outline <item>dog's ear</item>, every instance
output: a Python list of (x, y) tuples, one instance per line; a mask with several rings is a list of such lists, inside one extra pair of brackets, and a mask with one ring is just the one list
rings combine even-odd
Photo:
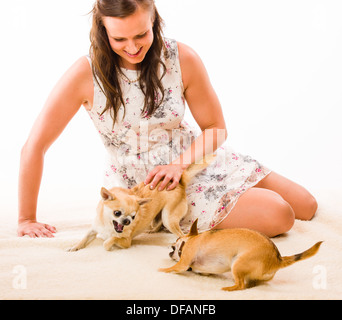
[(150, 198), (139, 198), (137, 201), (140, 206), (148, 203), (152, 201), (152, 199)]
[(198, 227), (197, 229), (198, 217), (193, 223), (190, 230), (189, 235), (190, 236), (197, 236), (198, 234)]
[(107, 189), (103, 188), (101, 190), (101, 196), (103, 200), (107, 201), (111, 201), (115, 199), (114, 195), (110, 193)]

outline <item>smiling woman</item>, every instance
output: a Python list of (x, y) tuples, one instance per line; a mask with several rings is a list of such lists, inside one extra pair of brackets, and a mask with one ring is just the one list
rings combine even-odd
[[(135, 0), (117, 1), (113, 4), (112, 1), (101, 0), (96, 2), (93, 9), (93, 25), (91, 33), (91, 40), (92, 46), (91, 55), (93, 67), (93, 72), (99, 80), (98, 84), (102, 87), (107, 98), (106, 107), (103, 112), (110, 110), (114, 122), (116, 121), (119, 108), (125, 105), (119, 81), (119, 77), (124, 77), (129, 83), (139, 82), (146, 98), (142, 112), (151, 115), (160, 105), (164, 97), (164, 88), (161, 81), (160, 66), (164, 68), (164, 74), (166, 69), (164, 64), (161, 59), (162, 51), (166, 52), (164, 41), (162, 35), (162, 20), (154, 4), (154, 0), (133, 1)], [(134, 79), (129, 79), (123, 73), (121, 68), (132, 70), (140, 69), (140, 75)], [(162, 93), (161, 99), (156, 100), (154, 94), (159, 91)]]
[[(121, 66), (127, 69), (131, 69), (136, 70), (138, 66), (144, 59), (153, 42), (152, 20), (150, 12), (138, 9), (136, 13), (122, 20), (113, 19), (109, 17), (104, 17), (103, 22), (106, 29), (111, 47), (116, 54), (121, 57)], [(126, 35), (119, 37), (115, 36), (115, 34)], [(138, 30), (148, 30), (142, 32)], [(133, 25), (132, 21), (136, 22)]]

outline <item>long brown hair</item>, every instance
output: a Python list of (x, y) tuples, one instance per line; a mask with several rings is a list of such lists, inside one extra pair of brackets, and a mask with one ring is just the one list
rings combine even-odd
[[(92, 28), (90, 34), (91, 45), (90, 50), (90, 55), (92, 62), (92, 67), (93, 73), (98, 84), (107, 98), (106, 106), (102, 114), (109, 110), (114, 121), (113, 127), (117, 120), (118, 111), (122, 104), (125, 109), (125, 104), (120, 85), (118, 75), (122, 73), (119, 63), (119, 57), (111, 48), (106, 30), (102, 20), (103, 17), (113, 17), (124, 18), (134, 14), (139, 7), (147, 10), (151, 10), (154, 21), (153, 30), (154, 38), (153, 43), (140, 66), (141, 73), (139, 83), (141, 89), (145, 96), (145, 101), (142, 115), (151, 116), (161, 104), (164, 98), (164, 88), (161, 81), (166, 72), (166, 67), (161, 58), (162, 52), (166, 55), (166, 49), (162, 33), (163, 21), (158, 12), (155, 5), (154, 0), (97, 0), (92, 11), (93, 19)], [(162, 66), (164, 70), (160, 76), (160, 66)], [(157, 93), (161, 92), (161, 96)]]

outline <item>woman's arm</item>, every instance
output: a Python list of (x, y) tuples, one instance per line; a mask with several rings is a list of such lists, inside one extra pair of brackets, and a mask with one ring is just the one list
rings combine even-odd
[(155, 187), (161, 179), (164, 179), (159, 188), (163, 190), (171, 180), (172, 182), (168, 189), (172, 190), (177, 186), (184, 170), (193, 163), (200, 160), (205, 156), (216, 151), (219, 146), (223, 144), (227, 137), (227, 131), (221, 106), (218, 98), (211, 84), (208, 74), (204, 65), (197, 53), (184, 44), (178, 43), (180, 61), (186, 101), (194, 118), (201, 129), (202, 133), (195, 141), (188, 150), (187, 150), (175, 161), (171, 164), (166, 166), (159, 166), (150, 172), (145, 180), (145, 184), (150, 184)]
[(51, 226), (37, 222), (36, 217), (37, 202), (43, 171), (44, 157), (49, 148), (58, 137), (82, 105), (92, 105), (94, 92), (91, 68), (89, 63), (86, 57), (82, 57), (68, 70), (57, 84), (49, 96), (43, 109), (37, 119), (21, 152), (21, 156), (19, 178), (19, 187), (18, 194), (19, 198), (18, 235), (21, 236), (28, 235), (31, 237), (38, 237), (42, 236), (51, 237), (56, 230)]
[(202, 135), (198, 137), (192, 145), (175, 163), (181, 163), (187, 167), (191, 164), (202, 159), (206, 155), (215, 151), (226, 140), (227, 136), (226, 126), (222, 110), (221, 105), (214, 89), (211, 84), (208, 74), (204, 65), (198, 54), (186, 45), (179, 43), (179, 47), (180, 61), (183, 78), (183, 82), (185, 91), (185, 99), (194, 118), (202, 131)]

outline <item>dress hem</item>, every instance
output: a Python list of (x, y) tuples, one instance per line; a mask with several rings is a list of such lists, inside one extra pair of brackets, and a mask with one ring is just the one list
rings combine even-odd
[[(212, 230), (225, 220), (229, 215), (236, 205), (241, 196), (256, 185), (261, 181), (266, 178), (269, 174), (273, 172), (273, 171), (268, 169), (266, 170), (270, 170), (262, 176), (256, 180), (248, 184), (248, 188), (247, 188), (242, 192), (241, 192), (236, 196), (235, 196), (234, 200), (230, 203), (229, 208), (225, 208), (226, 213), (216, 221), (215, 220), (215, 214), (211, 221), (210, 226), (209, 228), (201, 230), (201, 232), (204, 232)], [(219, 202), (221, 202), (223, 198), (225, 198), (226, 197), (228, 193), (226, 193), (220, 200)], [(241, 187), (245, 187), (245, 184)], [(249, 181), (247, 180), (245, 183)], [(221, 208), (217, 209), (220, 210), (220, 209)]]

